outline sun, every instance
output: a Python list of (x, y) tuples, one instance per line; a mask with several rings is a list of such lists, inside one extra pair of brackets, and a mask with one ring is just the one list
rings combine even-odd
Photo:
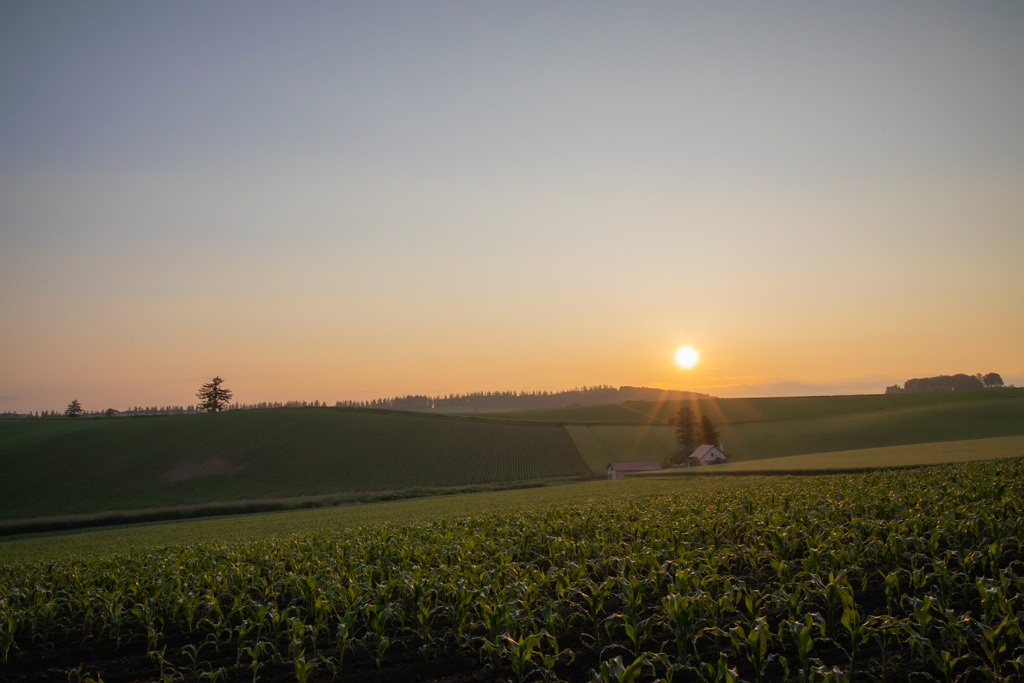
[(699, 359), (699, 353), (693, 348), (685, 345), (677, 350), (674, 357), (676, 362), (681, 368), (688, 369), (694, 367), (697, 363)]

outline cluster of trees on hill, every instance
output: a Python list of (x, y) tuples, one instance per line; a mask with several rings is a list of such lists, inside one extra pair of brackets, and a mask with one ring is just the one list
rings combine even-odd
[(253, 409), (284, 408), (329, 407), (326, 401), (313, 400), (315, 401), (295, 400), (280, 402), (281, 401), (273, 402), (241, 403), (234, 403), (229, 406), (230, 409)]
[(47, 410), (22, 413), (11, 411), (0, 413), (0, 418), (32, 418), (82, 417), (87, 418), (147, 415), (188, 414), (200, 412), (195, 405), (183, 406), (177, 405), (155, 406), (134, 406), (122, 411), (112, 408), (101, 410), (85, 410), (75, 399), (68, 407), (61, 411), (55, 410)]
[[(253, 409), (311, 407), (327, 407), (328, 403), (324, 401), (291, 400), (287, 401), (248, 403), (238, 402), (224, 403), (215, 411), (211, 411), (202, 404), (198, 405), (155, 407), (134, 407), (119, 414), (123, 415), (186, 414), (206, 412), (217, 412), (225, 410), (244, 410)], [(89, 416), (95, 413), (84, 413)]]
[[(352, 407), (420, 411), (455, 412), (498, 412), (511, 410), (553, 408), (575, 405), (596, 405), (634, 401), (645, 401), (708, 398), (707, 394), (674, 390), (664, 390), (645, 387), (599, 385), (555, 392), (479, 392), (430, 397), (422, 395), (375, 399), (367, 401), (337, 401), (334, 407)], [(109, 408), (101, 411), (85, 410), (76, 398), (64, 411), (40, 411), (24, 414), (13, 412), (0, 413), (1, 418), (103, 417), (188, 414), (227, 410), (295, 407), (327, 407), (328, 403), (317, 400), (249, 403), (229, 402), (232, 398), (232, 392), (224, 386), (221, 378), (215, 377), (212, 381), (203, 385), (197, 393), (200, 403), (196, 405), (134, 406), (122, 411)]]
[(699, 414), (689, 405), (684, 404), (672, 421), (676, 426), (676, 436), (681, 448), (670, 460), (668, 464), (684, 462), (698, 446), (705, 444), (719, 446), (720, 435), (715, 425), (707, 415)]
[(898, 384), (887, 387), (885, 393), (889, 394), (904, 393), (917, 393), (980, 390), (986, 388), (996, 388), (1005, 386), (999, 373), (991, 372), (986, 374), (969, 375), (965, 374), (945, 375), (926, 378), (915, 378), (906, 381), (902, 387)]
[[(189, 414), (197, 412), (196, 406), (192, 405), (185, 406), (177, 405), (168, 405), (166, 406), (133, 406), (125, 410), (120, 412), (120, 415), (155, 415), (178, 414)], [(92, 413), (86, 413), (87, 416)]]
[(708, 395), (682, 391), (672, 391), (643, 387), (598, 385), (557, 392), (540, 391), (536, 392), (479, 392), (439, 396), (411, 395), (400, 397), (375, 399), (368, 401), (337, 401), (336, 407), (356, 407), (419, 411), (456, 412), (498, 412), (512, 410), (554, 408), (575, 405), (597, 405), (630, 401), (701, 398)]
[[(178, 405), (168, 405), (164, 406), (134, 406), (121, 411), (111, 408), (103, 410), (83, 410), (79, 413), (69, 414), (66, 409), (62, 411), (56, 410), (47, 410), (24, 413), (19, 413), (15, 411), (7, 411), (0, 413), (0, 418), (49, 418), (72, 417), (95, 418), (104, 417), (191, 414), (206, 412), (201, 406), (193, 405), (184, 406)], [(269, 408), (298, 407), (327, 407), (328, 403), (324, 401), (305, 401), (295, 400), (283, 402), (233, 403), (224, 406), (222, 410), (256, 409)]]

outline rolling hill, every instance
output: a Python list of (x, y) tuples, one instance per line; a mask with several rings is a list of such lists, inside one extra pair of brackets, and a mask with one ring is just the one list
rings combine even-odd
[[(349, 502), (393, 495), (411, 495), (561, 478), (601, 476), (609, 460), (667, 460), (676, 450), (674, 430), (668, 423), (682, 402), (660, 401), (499, 413), (488, 416), (459, 416), (347, 408), (295, 408), (228, 411), (224, 413), (104, 419), (0, 419), (0, 522), (59, 516), (100, 516), (98, 523), (275, 509), (290, 501), (289, 505)], [(702, 399), (692, 404), (717, 422), (726, 451), (732, 462), (1024, 435), (1024, 390), (1002, 389), (976, 392), (762, 399)], [(900, 450), (888, 454), (898, 466)]]
[[(726, 452), (732, 462), (859, 449), (1024, 435), (1024, 390), (1007, 389), (933, 394), (700, 400), (691, 403), (698, 413), (708, 414), (717, 425)], [(665, 460), (678, 450), (674, 429), (668, 422), (679, 411), (680, 401), (632, 403), (620, 406), (582, 407), (545, 411), (526, 411), (529, 419), (564, 424), (574, 439), (581, 455), (595, 473), (601, 473), (609, 460)], [(510, 413), (509, 419), (527, 416)]]
[(233, 411), (211, 414), (109, 419), (0, 420), (0, 520), (200, 504), (214, 502), (475, 485), (590, 474), (566, 431), (557, 425), (529, 424), (357, 409), (275, 409)]

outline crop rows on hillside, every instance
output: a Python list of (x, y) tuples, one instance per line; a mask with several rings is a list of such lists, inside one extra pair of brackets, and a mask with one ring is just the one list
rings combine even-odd
[[(954, 401), (941, 396), (923, 404), (905, 405), (888, 399), (902, 399), (904, 395), (869, 397), (823, 397), (803, 399), (742, 399), (700, 402), (699, 408), (714, 416), (725, 452), (731, 461), (754, 460), (839, 451), (1024, 435), (1024, 394), (1015, 390), (989, 390)], [(659, 425), (586, 424), (565, 426), (574, 437), (581, 455), (596, 472), (603, 468), (609, 460), (663, 460), (678, 449), (674, 427)], [(741, 411), (756, 401), (765, 401), (765, 419), (732, 423), (719, 416), (726, 412), (749, 419), (754, 413)]]
[[(1024, 389), (1007, 388), (976, 391), (961, 391), (919, 394), (881, 394), (834, 396), (769, 397), (755, 398), (710, 398), (689, 402), (698, 413), (708, 415), (716, 423), (741, 424), (755, 422), (767, 422), (834, 417), (880, 411), (923, 411), (955, 416), (962, 411), (978, 409), (977, 413), (1015, 411), (1019, 416), (1024, 397)], [(638, 402), (630, 405), (637, 412), (646, 414), (654, 421), (672, 421), (682, 403), (678, 401)]]
[(641, 427), (617, 425), (568, 425), (564, 428), (572, 437), (581, 456), (595, 474), (603, 474), (610, 461), (626, 461), (649, 460), (661, 463), (671, 459), (680, 450), (673, 427), (645, 426)]
[(321, 409), (231, 411), (215, 415), (191, 415), (82, 421), (56, 420), (44, 431), (37, 426), (47, 421), (13, 421), (0, 424), (0, 519), (19, 519), (47, 515), (68, 515), (232, 501), (481, 484), (558, 476), (586, 476), (590, 474), (565, 430), (557, 425), (524, 424), (376, 411)]
[(628, 498), (403, 525), (380, 524), (342, 532), (320, 532), (228, 544), (207, 544), (0, 568), (0, 670), (8, 680), (29, 680), (43, 672), (82, 680), (191, 679), (201, 676), (216, 680), (537, 680), (783, 680), (798, 681), (905, 680), (914, 672), (943, 681), (1018, 680), (1024, 671), (1024, 561), (1019, 540), (1024, 534), (1024, 462), (1018, 460), (810, 479), (755, 480), (750, 486)]
[(431, 419), (408, 419), (393, 430), (380, 429), (375, 425), (361, 431), (349, 427), (338, 446), (339, 453), (336, 476), (342, 490), (375, 490), (398, 489), (422, 486), (453, 486), (546, 477), (589, 474), (583, 468), (570, 438), (561, 428), (526, 427), (495, 422)]
[[(1021, 416), (1024, 403), (1024, 389), (1018, 388), (979, 390), (924, 394), (909, 394), (751, 398), (704, 398), (686, 401), (698, 414), (707, 415), (717, 424), (740, 424), (840, 417), (858, 414), (868, 415), (880, 411), (894, 411), (910, 416), (920, 413), (937, 416), (940, 423), (952, 417), (957, 427), (969, 421), (957, 417), (968, 412), (991, 424), (981, 426), (984, 431), (997, 428), (1007, 415)], [(493, 415), (503, 419), (553, 422), (567, 424), (649, 425), (670, 425), (684, 402), (677, 399), (657, 401), (639, 401), (603, 406), (575, 406), (542, 410), (517, 411)], [(1007, 435), (1004, 433), (982, 435), (987, 436)]]

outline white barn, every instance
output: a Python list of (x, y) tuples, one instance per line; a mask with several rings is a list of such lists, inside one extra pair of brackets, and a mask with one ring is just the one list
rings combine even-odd
[(634, 461), (632, 462), (609, 462), (607, 469), (607, 478), (610, 480), (622, 479), (628, 473), (659, 470), (662, 469), (660, 463), (653, 461)]
[(704, 444), (698, 447), (689, 457), (689, 464), (694, 465), (694, 464), (704, 466), (719, 463), (726, 462), (727, 458), (719, 448), (713, 445)]

